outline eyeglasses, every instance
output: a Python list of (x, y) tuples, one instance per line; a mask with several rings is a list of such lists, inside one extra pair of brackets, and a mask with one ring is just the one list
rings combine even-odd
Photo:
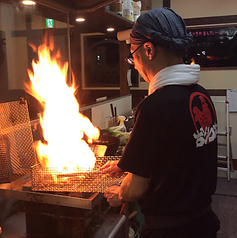
[(128, 54), (130, 55), (125, 58), (125, 59), (129, 64), (134, 65), (134, 60), (133, 55), (137, 50), (143, 46), (143, 44), (141, 45), (135, 49), (132, 53)]

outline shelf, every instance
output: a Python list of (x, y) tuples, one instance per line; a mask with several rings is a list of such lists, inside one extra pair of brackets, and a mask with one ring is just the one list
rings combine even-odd
[(126, 18), (125, 18), (122, 16), (118, 14), (107, 9), (105, 9), (105, 12), (111, 15), (112, 16), (117, 17), (121, 20), (127, 22), (129, 24), (133, 25), (134, 23), (134, 22)]
[[(100, 32), (112, 35), (117, 33), (119, 31), (128, 30), (126, 29), (131, 29), (134, 23), (131, 21), (105, 8), (101, 8), (101, 9), (91, 12), (83, 13), (82, 16), (85, 17), (86, 21), (82, 24), (75, 24), (75, 27), (81, 32)], [(116, 31), (108, 33), (107, 30), (108, 27), (114, 27)]]

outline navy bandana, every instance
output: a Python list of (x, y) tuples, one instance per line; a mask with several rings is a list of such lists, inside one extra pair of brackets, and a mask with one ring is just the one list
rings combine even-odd
[(177, 14), (169, 8), (160, 8), (158, 9), (153, 9), (149, 11), (142, 14), (137, 20), (132, 29), (130, 36), (130, 40), (131, 44), (137, 45), (141, 45), (147, 42), (151, 42), (155, 45), (160, 45), (165, 46), (172, 50), (180, 50), (184, 49), (188, 47), (192, 41), (192, 34), (187, 32), (185, 23), (183, 19)]

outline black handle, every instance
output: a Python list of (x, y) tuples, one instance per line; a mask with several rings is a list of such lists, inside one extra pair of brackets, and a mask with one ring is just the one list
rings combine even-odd
[(115, 117), (114, 113), (113, 104), (111, 102), (110, 106), (112, 117)]

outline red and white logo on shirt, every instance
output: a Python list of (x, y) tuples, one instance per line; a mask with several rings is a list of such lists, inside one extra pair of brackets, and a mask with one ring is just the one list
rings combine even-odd
[(190, 111), (196, 131), (193, 135), (193, 136), (196, 140), (196, 147), (202, 147), (202, 146), (211, 142), (214, 141), (217, 136), (217, 128), (216, 115), (214, 107), (209, 98), (205, 95), (201, 93), (197, 92), (194, 92), (190, 97), (190, 103), (189, 105)]

